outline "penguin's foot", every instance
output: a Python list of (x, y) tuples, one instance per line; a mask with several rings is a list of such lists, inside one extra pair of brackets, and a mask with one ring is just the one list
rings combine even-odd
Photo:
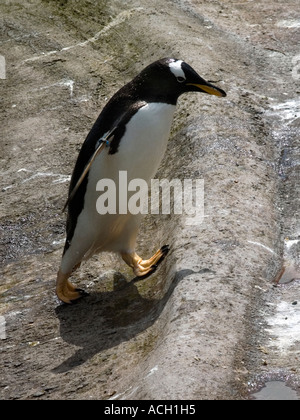
[(56, 288), (56, 293), (59, 299), (65, 303), (71, 304), (72, 303), (78, 299), (87, 295), (87, 293), (81, 289), (76, 288), (68, 279), (70, 275), (70, 273), (66, 274), (63, 273), (59, 270), (57, 277)]
[(129, 266), (133, 268), (134, 273), (137, 277), (141, 277), (148, 276), (156, 271), (158, 265), (162, 262), (169, 251), (169, 245), (165, 245), (159, 249), (152, 257), (147, 260), (144, 260), (135, 253), (122, 253), (121, 255), (123, 259)]

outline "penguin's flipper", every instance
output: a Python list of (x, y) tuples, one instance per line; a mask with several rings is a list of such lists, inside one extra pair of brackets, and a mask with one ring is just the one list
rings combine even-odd
[(65, 303), (70, 304), (79, 299), (83, 297), (88, 295), (86, 292), (81, 289), (76, 288), (68, 279), (70, 275), (70, 273), (66, 274), (62, 273), (60, 269), (57, 276), (56, 288), (56, 292), (57, 296), (61, 301)]
[(137, 277), (143, 277), (147, 276), (147, 277), (151, 274), (155, 272), (158, 266), (164, 259), (168, 253), (170, 249), (168, 245), (165, 245), (159, 249), (152, 257), (147, 260), (144, 260), (135, 253), (136, 252), (130, 253), (122, 253), (121, 255), (123, 259), (126, 263), (128, 265), (133, 269), (134, 273)]
[(105, 147), (109, 146), (110, 142), (110, 139), (113, 138), (113, 134), (117, 127), (114, 127), (111, 131), (107, 133), (100, 139), (98, 141), (96, 145), (96, 149), (86, 166), (83, 172), (79, 178), (76, 184), (70, 193), (66, 202), (64, 206), (63, 211), (63, 213), (74, 196), (82, 182), (86, 176), (91, 166), (95, 159), (102, 151)]

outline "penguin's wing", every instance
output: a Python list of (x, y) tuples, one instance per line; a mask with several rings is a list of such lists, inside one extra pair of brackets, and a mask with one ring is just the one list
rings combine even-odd
[(63, 211), (64, 212), (67, 206), (72, 199), (76, 193), (82, 182), (86, 176), (92, 164), (97, 156), (102, 152), (104, 148), (110, 146), (110, 140), (114, 139), (113, 138), (114, 132), (118, 129), (118, 125), (111, 130), (107, 133), (106, 133), (97, 141), (96, 146), (95, 152), (92, 155), (85, 167), (84, 170), (73, 188), (69, 193), (68, 199), (67, 200), (64, 206)]
[[(89, 144), (94, 143), (95, 151), (89, 153), (89, 157), (86, 162), (83, 171), (77, 178), (74, 186), (74, 178), (71, 184), (73, 188), (70, 188), (68, 198), (64, 206), (63, 211), (64, 211), (75, 195), (80, 186), (85, 179), (93, 163), (96, 158), (105, 148), (105, 147), (109, 147), (109, 154), (117, 153), (120, 142), (126, 130), (126, 125), (135, 113), (142, 107), (146, 105), (146, 102), (142, 101), (138, 101), (125, 112), (116, 120), (111, 128), (97, 139), (96, 134), (96, 130), (95, 129), (99, 123), (99, 121), (96, 121), (95, 125), (88, 136), (83, 146), (89, 141)], [(103, 119), (103, 115), (100, 115), (101, 119)], [(80, 157), (81, 151), (78, 158), (79, 161)]]

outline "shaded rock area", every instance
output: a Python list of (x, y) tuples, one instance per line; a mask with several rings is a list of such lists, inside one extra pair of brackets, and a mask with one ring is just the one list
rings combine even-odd
[[(0, 54), (5, 57), (6, 75), (0, 82), (1, 112), (1, 198), (0, 202), (1, 262), (0, 300), (1, 340), (0, 399), (245, 399), (269, 378), (286, 381), (299, 393), (299, 318), (299, 249), (300, 245), (299, 208), (299, 83), (298, 62), (300, 34), (299, 6), (297, 0), (271, 1), (133, 0), (125, 1), (5, 0), (0, 3)], [(149, 215), (144, 219), (139, 238), (138, 252), (146, 257), (167, 242), (172, 250), (155, 275), (138, 282), (116, 255), (101, 254), (83, 265), (73, 278), (74, 282), (89, 292), (90, 296), (71, 306), (61, 305), (55, 296), (54, 287), (64, 241), (65, 214), (61, 211), (65, 202), (71, 173), (80, 146), (108, 98), (149, 63), (165, 56), (181, 58), (190, 64), (206, 79), (228, 92), (225, 99), (192, 93), (180, 98), (167, 151), (156, 178), (204, 179), (204, 218), (190, 225), (186, 215)], [(292, 334), (283, 334), (292, 327)]]

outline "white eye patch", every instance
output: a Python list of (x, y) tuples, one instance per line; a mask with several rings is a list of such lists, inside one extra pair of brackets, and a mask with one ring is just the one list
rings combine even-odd
[(183, 61), (182, 60), (178, 60), (169, 63), (169, 67), (171, 71), (175, 76), (177, 78), (183, 78), (185, 81), (186, 77), (184, 72), (182, 69), (181, 65)]

